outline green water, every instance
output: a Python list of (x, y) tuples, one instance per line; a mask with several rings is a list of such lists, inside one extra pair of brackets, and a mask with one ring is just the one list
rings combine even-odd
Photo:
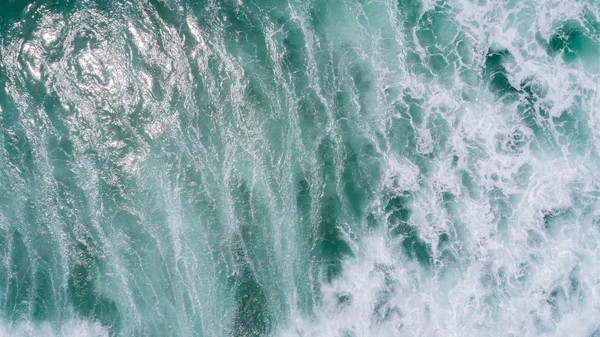
[(475, 1), (383, 0), (296, 1), (82, 0), (2, 0), (0, 10), (0, 337), (19, 336), (596, 336), (600, 335), (600, 3), (594, 0)]

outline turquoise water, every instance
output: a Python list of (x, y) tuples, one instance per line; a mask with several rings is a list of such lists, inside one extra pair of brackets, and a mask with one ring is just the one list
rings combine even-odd
[(187, 0), (2, 0), (0, 12), (0, 336), (340, 336), (600, 336), (600, 2), (593, 0), (447, 0), (254, 0), (191, 1)]

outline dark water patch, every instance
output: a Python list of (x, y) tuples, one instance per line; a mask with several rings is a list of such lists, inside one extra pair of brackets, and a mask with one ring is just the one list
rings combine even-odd
[(413, 227), (403, 229), (404, 235), (403, 233), (404, 238), (402, 244), (405, 254), (410, 258), (417, 260), (421, 266), (426, 267), (430, 267), (432, 260), (432, 254), (430, 246), (419, 237), (417, 228)]
[(340, 293), (336, 294), (336, 304), (338, 308), (342, 308), (351, 306), (353, 301), (353, 297), (351, 294), (347, 293)]
[(445, 233), (441, 233), (438, 237), (438, 250), (443, 250), (451, 245), (453, 241), (451, 241), (451, 236), (449, 233), (443, 232)]
[[(304, 238), (309, 238), (313, 237), (313, 230), (315, 226), (311, 220), (311, 205), (313, 200), (311, 196), (311, 187), (310, 180), (303, 174), (299, 174), (296, 179), (296, 206), (298, 226), (297, 227), (299, 237)], [(296, 284), (298, 291), (298, 307), (308, 313), (313, 309), (312, 285), (309, 279), (310, 271), (310, 257), (315, 255), (311, 252), (312, 242), (308, 242), (305, 244), (298, 244), (302, 252), (307, 254), (294, 261), (294, 279), (304, 280)]]
[(327, 123), (327, 116), (324, 104), (313, 90), (308, 90), (298, 104), (298, 111), (299, 123), (302, 134), (302, 138), (304, 146), (309, 148), (313, 148), (319, 145), (314, 143), (324, 131)]
[(255, 273), (250, 267), (249, 261), (246, 253), (243, 247), (239, 245), (241, 240), (234, 249), (234, 253), (236, 264), (236, 272), (234, 276), (234, 316), (229, 335), (233, 337), (242, 336), (256, 337), (268, 335), (274, 323), (272, 314), (269, 308), (269, 301), (265, 289), (259, 282)]
[(316, 258), (325, 281), (330, 282), (342, 273), (342, 260), (353, 255), (352, 250), (344, 238), (340, 229), (341, 224), (338, 218), (342, 211), (342, 206), (340, 200), (335, 196), (328, 195), (321, 200), (320, 220), (314, 240), (313, 253)]
[(306, 40), (303, 32), (299, 24), (292, 20), (287, 20), (281, 19), (281, 28), (286, 36), (283, 37), (282, 44), (284, 53), (282, 62), (284, 68), (289, 76), (293, 75), (294, 81), (296, 83), (301, 87), (306, 87), (306, 78), (301, 74), (306, 74), (307, 65), (306, 50)]
[(72, 304), (78, 314), (93, 321), (99, 321), (101, 324), (109, 329), (111, 336), (117, 336), (121, 328), (122, 320), (120, 312), (115, 302), (102, 294), (100, 282), (101, 275), (103, 271), (105, 262), (99, 253), (87, 243), (81, 241), (76, 243), (74, 248), (75, 262), (71, 269), (70, 275), (67, 288), (68, 294)]
[(319, 146), (318, 151), (319, 159), (322, 164), (322, 175), (324, 182), (323, 196), (320, 201), (320, 221), (313, 236), (312, 243), (313, 257), (317, 262), (317, 274), (321, 274), (326, 281), (330, 282), (342, 272), (342, 260), (347, 257), (352, 256), (352, 251), (343, 236), (341, 229), (342, 224), (341, 219), (344, 211), (342, 202), (336, 192), (336, 180), (335, 176), (336, 164), (335, 160), (338, 156), (334, 142), (327, 137)]
[(369, 198), (368, 186), (363, 186), (368, 182), (365, 182), (361, 173), (360, 166), (359, 155), (348, 147), (346, 148), (350, 150), (345, 154), (344, 163), (344, 170), (341, 178), (343, 182), (345, 195), (347, 203), (355, 219), (359, 219), (362, 218), (363, 212)]
[[(92, 321), (97, 321), (108, 328), (111, 336), (117, 335), (120, 331), (122, 322), (121, 314), (115, 302), (103, 294), (103, 280), (107, 262), (106, 255), (104, 254), (100, 237), (104, 235), (97, 230), (96, 226), (92, 226), (85, 193), (76, 186), (74, 174), (70, 171), (57, 178), (68, 182), (64, 184), (60, 183), (61, 203), (66, 206), (60, 208), (58, 213), (64, 223), (63, 228), (67, 231), (68, 241), (74, 243), (69, 248), (70, 255), (73, 260), (70, 270), (67, 289), (68, 298), (78, 315), (88, 318)], [(58, 167), (68, 168), (67, 157), (70, 153), (63, 148), (61, 153), (58, 148), (54, 159)], [(118, 225), (121, 218), (118, 213), (114, 219)], [(110, 203), (104, 203), (104, 207), (111, 209)], [(121, 220), (132, 220), (125, 217)]]
[(566, 293), (562, 287), (556, 287), (547, 295), (546, 302), (550, 308), (552, 313), (553, 319), (557, 322), (561, 320), (563, 314), (563, 310), (567, 309), (568, 305), (567, 301), (568, 301)]
[[(241, 282), (236, 291), (236, 300), (238, 304), (238, 314), (244, 322), (253, 316), (250, 328), (244, 327), (245, 331), (253, 336), (257, 333), (263, 335), (274, 323), (274, 312), (284, 312), (289, 305), (285, 300), (285, 295), (281, 292), (284, 286), (281, 282), (282, 278), (280, 262), (280, 257), (276, 255), (273, 245), (276, 239), (272, 222), (264, 196), (258, 186), (250, 186), (242, 179), (236, 183), (233, 196), (235, 210), (239, 228), (239, 241), (234, 242), (237, 273), (241, 273), (243, 280), (237, 278), (237, 282)], [(254, 294), (245, 294), (250, 291), (258, 293)], [(243, 329), (239, 327), (233, 330)]]
[(387, 224), (390, 235), (394, 238), (399, 238), (402, 242), (403, 250), (407, 257), (418, 261), (422, 266), (426, 267), (430, 266), (432, 259), (431, 247), (419, 237), (419, 228), (409, 221), (412, 213), (410, 207), (412, 200), (412, 195), (406, 192), (401, 195), (394, 196), (387, 203), (385, 210), (388, 215), (387, 220)]
[(443, 278), (452, 273), (458, 268), (459, 262), (458, 256), (460, 249), (455, 233), (450, 230), (445, 232), (441, 232), (438, 236), (437, 253), (434, 257), (433, 255), (431, 263), (435, 268), (438, 275)]
[(7, 0), (3, 5), (2, 15), (1, 15), (3, 26), (12, 21), (17, 21), (23, 18), (27, 13), (27, 8), (31, 5), (35, 5), (39, 6), (35, 0)]
[(541, 215), (542, 217), (542, 224), (545, 231), (552, 237), (556, 238), (560, 233), (564, 225), (573, 220), (576, 216), (572, 208), (567, 208), (565, 209), (557, 209), (543, 210)]
[(484, 78), (488, 81), (490, 90), (498, 97), (506, 101), (513, 101), (517, 99), (518, 91), (510, 82), (508, 72), (505, 67), (504, 63), (512, 61), (512, 56), (508, 50), (494, 50), (490, 49), (485, 58), (485, 62), (483, 72)]
[[(572, 20), (563, 23), (549, 39), (547, 42), (541, 41), (546, 47), (547, 53), (552, 56), (562, 55), (564, 61), (570, 63), (574, 62), (579, 59), (593, 59), (597, 60), (600, 56), (600, 50), (597, 42), (590, 36), (593, 32), (587, 27), (583, 27), (579, 21)], [(541, 39), (538, 36), (538, 41)]]
[(34, 321), (43, 321), (55, 317), (57, 313), (56, 310), (57, 303), (56, 294), (54, 290), (53, 277), (50, 264), (42, 264), (35, 274), (34, 277), (35, 290), (33, 291), (31, 316)]
[(372, 192), (374, 189), (381, 172), (378, 155), (376, 153), (373, 145), (369, 143), (364, 143), (360, 150), (355, 150), (354, 147), (348, 144), (345, 147), (345, 152), (343, 162), (343, 172), (341, 177), (344, 194), (344, 198), (355, 223), (360, 223), (365, 213), (366, 209), (373, 197)]
[(70, 0), (47, 0), (43, 1), (29, 0), (7, 0), (2, 2), (2, 9), (0, 12), (0, 27), (4, 33), (3, 37), (7, 38), (4, 42), (12, 38), (19, 38), (23, 37), (23, 33), (29, 33), (37, 26), (38, 20), (49, 12), (59, 12), (68, 13), (77, 8), (76, 1)]
[(544, 100), (540, 99), (546, 96), (545, 88), (538, 86), (532, 81), (528, 80), (523, 83), (522, 87), (521, 100), (517, 108), (518, 113), (521, 117), (522, 123), (534, 132), (533, 133), (535, 136), (530, 145), (542, 149), (553, 151), (560, 151), (559, 145), (554, 137), (552, 132), (551, 119), (549, 115), (550, 108)]
[[(409, 220), (412, 213), (410, 206), (412, 202), (412, 196), (409, 192), (405, 192), (401, 195), (398, 195), (391, 198), (385, 207), (385, 211), (389, 214), (387, 220), (389, 228), (394, 228), (398, 226), (404, 226), (408, 225)], [(392, 229), (392, 234), (395, 235), (395, 229)]]
[(244, 91), (244, 106), (248, 109), (252, 109), (258, 116), (262, 120), (269, 120), (274, 107), (273, 107), (267, 92), (273, 92), (273, 88), (260, 82), (263, 80), (257, 75), (250, 75)]
[(257, 191), (251, 189), (244, 180), (239, 180), (236, 184), (233, 197), (235, 204), (236, 217), (239, 221), (239, 227), (241, 243), (244, 247), (245, 257), (253, 266), (256, 270), (273, 270), (269, 267), (272, 255), (269, 248), (269, 223), (268, 214), (256, 195)]

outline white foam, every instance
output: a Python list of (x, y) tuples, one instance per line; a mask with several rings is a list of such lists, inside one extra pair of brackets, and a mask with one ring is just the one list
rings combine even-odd
[(0, 324), (0, 337), (108, 337), (110, 332), (98, 322), (93, 322), (81, 319), (72, 319), (61, 324), (58, 328), (48, 323), (34, 324), (26, 321), (17, 323), (9, 324), (4, 323)]
[(405, 159), (400, 159), (394, 156), (390, 156), (387, 161), (388, 169), (384, 171), (383, 183), (386, 188), (392, 191), (399, 193), (406, 190), (413, 191), (418, 190), (419, 176), (419, 170), (417, 166)]
[[(600, 104), (596, 75), (579, 64), (566, 64), (562, 57), (550, 57), (534, 37), (539, 33), (546, 41), (566, 20), (579, 20), (587, 6), (584, 2), (544, 0), (509, 3), (459, 0), (452, 2), (457, 10), (456, 23), (474, 46), (473, 63), (480, 69), (490, 48), (506, 48), (514, 59), (505, 63), (508, 80), (518, 91), (526, 81), (532, 81), (544, 92), (534, 104), (535, 109), (545, 108), (546, 116), (536, 116), (560, 150), (545, 149), (543, 141), (524, 121), (518, 102), (507, 104), (499, 102), (487, 88), (474, 88), (476, 100), (456, 102), (465, 84), (455, 81), (453, 88), (444, 88), (432, 82), (425, 87), (408, 81), (407, 85), (423, 99), (423, 124), (412, 126), (418, 138), (417, 151), (428, 155), (438, 149), (431, 136), (434, 131), (427, 128), (427, 121), (436, 116), (437, 96), (450, 103), (452, 114), (443, 115), (452, 130), (445, 151), (429, 162), (429, 172), (424, 173), (407, 159), (387, 152), (380, 200), (375, 200), (375, 209), (381, 209), (387, 197), (409, 191), (412, 197), (410, 223), (418, 229), (418, 238), (431, 248), (432, 266), (427, 268), (403, 254), (402, 239), (386, 233), (386, 214), (378, 213), (383, 227), (355, 245), (355, 258), (345, 261), (342, 277), (322, 286), (323, 298), (312, 316), (292, 316), (288, 326), (275, 333), (283, 336), (591, 336), (600, 321), (600, 277), (598, 273), (600, 238), (598, 228), (600, 179), (597, 173), (597, 153), (600, 125), (597, 111)], [(558, 142), (560, 122), (553, 120), (580, 108), (588, 119), (592, 139), (585, 153), (572, 153), (567, 145)], [(443, 200), (442, 193), (450, 193), (457, 201), (449, 207)], [(438, 247), (442, 232), (451, 236), (447, 247)], [(472, 187), (463, 186), (463, 174), (472, 179)], [(427, 1), (422, 11), (432, 10), (434, 6)], [(498, 198), (506, 204), (499, 207)]]

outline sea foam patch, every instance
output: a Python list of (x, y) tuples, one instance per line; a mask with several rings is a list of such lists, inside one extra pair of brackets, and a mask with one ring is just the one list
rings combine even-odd
[(58, 328), (46, 322), (36, 324), (29, 322), (21, 322), (14, 324), (6, 324), (5, 322), (0, 325), (0, 336), (3, 337), (109, 337), (109, 331), (99, 323), (78, 319), (74, 319), (61, 323)]

